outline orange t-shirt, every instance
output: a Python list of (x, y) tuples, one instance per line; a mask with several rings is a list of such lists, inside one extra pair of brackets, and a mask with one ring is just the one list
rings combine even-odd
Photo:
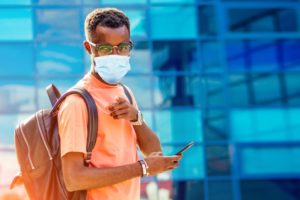
[[(122, 119), (115, 119), (109, 115), (109, 111), (107, 107), (114, 102), (117, 97), (127, 98), (121, 85), (111, 86), (101, 82), (93, 75), (89, 73), (81, 80), (75, 86), (82, 86), (87, 89), (94, 99), (98, 110), (98, 134), (96, 143), (92, 153), (91, 166), (99, 168), (104, 168), (120, 166), (133, 163), (138, 160), (137, 149), (137, 139), (133, 127), (128, 120)], [(87, 128), (87, 119), (88, 121), (87, 109), (84, 100), (78, 95), (72, 95), (67, 97), (61, 106), (58, 115), (58, 123), (61, 142), (61, 157), (70, 152), (80, 152), (86, 154)], [(136, 200), (140, 199), (140, 178), (134, 178), (114, 185), (101, 188), (88, 190), (87, 195), (87, 200), (120, 200)], [(132, 97), (134, 105), (137, 109), (136, 101)]]

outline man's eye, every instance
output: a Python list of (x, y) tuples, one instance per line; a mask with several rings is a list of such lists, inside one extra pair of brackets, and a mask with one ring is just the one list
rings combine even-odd
[(103, 51), (111, 51), (111, 48), (107, 46), (102, 46), (98, 48), (100, 49), (98, 50)]

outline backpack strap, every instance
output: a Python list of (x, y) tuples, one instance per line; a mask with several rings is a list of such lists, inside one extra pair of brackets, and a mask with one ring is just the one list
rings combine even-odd
[(53, 107), (54, 105), (60, 97), (61, 95), (59, 91), (56, 87), (55, 85), (51, 84), (47, 86), (46, 89), (48, 96), (52, 105)]
[(86, 148), (87, 152), (87, 155), (85, 159), (85, 166), (89, 166), (88, 165), (91, 159), (91, 154), (96, 142), (97, 135), (98, 129), (98, 114), (96, 105), (94, 100), (87, 90), (83, 88), (79, 87), (77, 88), (72, 88), (70, 89), (59, 98), (54, 105), (51, 111), (51, 116), (56, 116), (58, 112), (58, 110), (61, 104), (65, 99), (68, 96), (72, 94), (77, 94), (81, 96), (85, 102), (86, 106), (87, 106), (88, 116), (88, 123), (87, 127), (88, 129), (87, 144)]
[(127, 87), (128, 86), (123, 85), (125, 84), (120, 84), (122, 87), (124, 91), (124, 92), (128, 99), (131, 105), (133, 105), (133, 102), (132, 97)]

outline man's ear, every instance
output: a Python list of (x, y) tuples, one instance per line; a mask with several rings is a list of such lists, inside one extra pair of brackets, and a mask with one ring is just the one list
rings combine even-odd
[(84, 39), (83, 44), (86, 50), (90, 55), (91, 53), (91, 48), (89, 43), (85, 40)]

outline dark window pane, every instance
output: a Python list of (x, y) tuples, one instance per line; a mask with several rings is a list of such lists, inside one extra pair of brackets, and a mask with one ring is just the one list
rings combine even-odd
[(230, 150), (228, 145), (208, 145), (205, 150), (206, 158), (206, 172), (208, 176), (229, 176), (231, 173), (231, 161), (230, 154), (231, 156)]
[(227, 180), (221, 180), (219, 181), (208, 181), (208, 192), (209, 200), (233, 200), (232, 182)]
[(201, 115), (200, 110), (195, 110), (185, 109), (183, 110), (167, 110), (155, 111), (154, 116), (155, 114), (156, 133), (159, 137), (162, 143), (187, 143), (191, 141), (195, 141), (199, 142), (202, 141), (202, 132)]
[(12, 40), (15, 41), (31, 41), (33, 38), (32, 11), (31, 9), (23, 8), (18, 8), (14, 9), (8, 8), (0, 8), (0, 22), (1, 26), (0, 37), (0, 41)]
[(10, 112), (8, 113), (17, 112), (28, 112), (26, 111), (33, 112), (35, 109), (36, 111), (35, 98), (34, 81), (18, 80), (1, 80), (0, 83), (0, 112)]
[(286, 41), (282, 41), (282, 52), (280, 52), (283, 56), (283, 67), (287, 69), (295, 70), (299, 70), (300, 68), (300, 41), (298, 40), (284, 40)]
[(151, 17), (151, 28), (152, 36), (154, 40), (159, 39), (195, 39), (197, 34), (196, 15), (196, 8), (192, 6), (170, 6), (168, 7), (151, 7), (150, 13)]
[(216, 16), (215, 7), (211, 6), (201, 6), (199, 9), (199, 27), (200, 31), (199, 31), (201, 35), (213, 35), (217, 34), (217, 25)]
[(203, 131), (206, 142), (207, 141), (223, 140), (227, 140), (228, 139), (227, 124), (228, 117), (225, 111), (223, 110), (208, 109), (210, 108), (203, 110)]
[(200, 67), (197, 64), (197, 56), (196, 45), (195, 41), (190, 42), (188, 41), (177, 41), (175, 42), (154, 42), (153, 49), (153, 70), (158, 71), (189, 71), (196, 72), (200, 71)]
[[(171, 173), (171, 179), (175, 181), (182, 180), (193, 180), (202, 179), (204, 176), (204, 164), (203, 157), (204, 159), (203, 151), (203, 147), (198, 145), (195, 145), (185, 152), (183, 157), (180, 161), (180, 166), (176, 169), (168, 173)], [(185, 145), (185, 143), (181, 144), (183, 145), (174, 146), (170, 147), (171, 146), (163, 146), (163, 151), (165, 155), (173, 155)]]
[[(300, 109), (279, 109), (271, 108), (269, 109), (251, 109), (233, 110), (230, 115), (231, 119), (231, 132), (233, 140), (241, 142), (244, 141), (300, 141), (300, 135), (296, 133), (300, 126), (300, 118), (295, 116), (300, 115)], [(272, 121), (270, 124), (270, 120)]]
[(297, 14), (297, 10), (293, 9), (280, 9), (276, 8), (272, 9), (268, 9), (264, 8), (265, 9), (230, 9), (228, 14), (229, 20), (229, 25), (228, 29), (232, 32), (242, 32), (246, 33), (257, 32), (295, 32), (299, 31)]
[[(46, 40), (64, 39), (71, 40), (77, 40), (81, 39), (81, 31), (82, 27), (80, 27), (80, 14), (78, 9), (37, 9), (36, 13), (37, 27), (37, 33), (36, 38), (41, 41)], [(57, 19), (59, 15), (59, 20)]]
[[(2, 43), (0, 46), (0, 53), (2, 58), (6, 58), (1, 60), (0, 69), (0, 76), (33, 76), (35, 72), (35, 69), (33, 59), (33, 48), (32, 44), (22, 43)], [(18, 56), (16, 60), (16, 55)]]
[(160, 107), (183, 106), (198, 106), (203, 105), (203, 99), (201, 96), (202, 87), (201, 79), (197, 76), (157, 76), (154, 81), (154, 102), (156, 107)]
[(174, 195), (172, 199), (171, 197), (172, 200), (184, 200), (182, 199), (189, 200), (200, 200), (204, 199), (204, 195), (205, 191), (204, 189), (204, 185), (203, 181), (196, 180), (193, 180), (189, 181), (177, 181), (173, 182)]
[(51, 74), (59, 76), (63, 76), (73, 74), (83, 74), (83, 69), (82, 65), (83, 55), (82, 48), (81, 44), (70, 44), (46, 43), (42, 43), (38, 45), (37, 58), (37, 69), (39, 74), (46, 75), (51, 75)]
[(242, 200), (264, 200), (268, 199), (273, 200), (298, 200), (300, 195), (300, 181), (298, 180), (288, 180), (282, 179), (284, 180), (242, 180), (241, 183), (241, 194)]

